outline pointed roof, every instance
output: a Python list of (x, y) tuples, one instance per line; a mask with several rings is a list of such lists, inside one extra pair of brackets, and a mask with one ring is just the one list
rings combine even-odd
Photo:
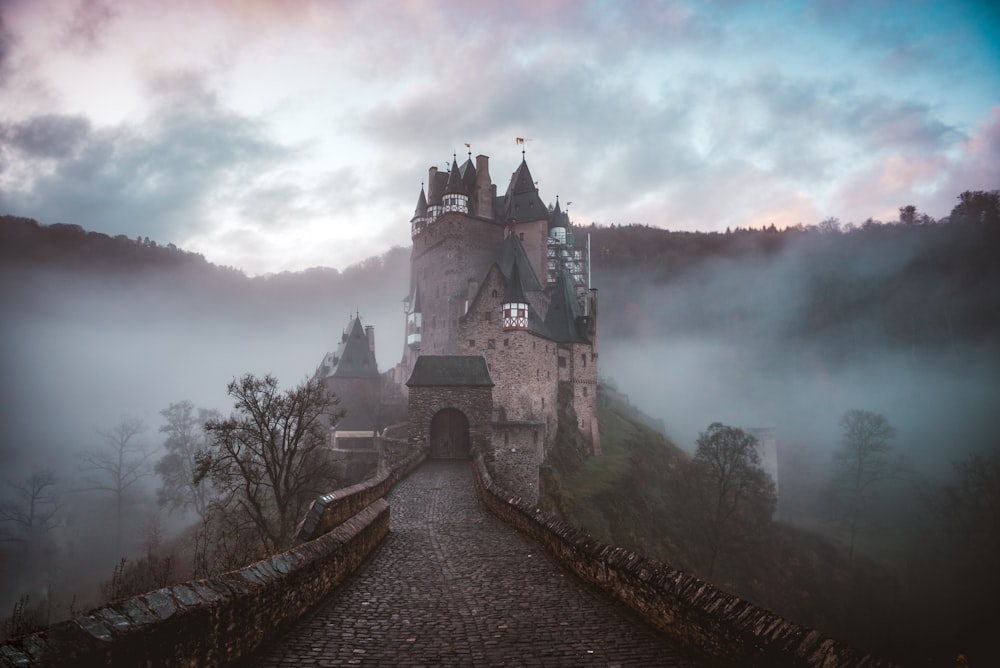
[(460, 172), (467, 189), (471, 192), (474, 188), (477, 174), (477, 171), (470, 157), (463, 164), (460, 168)]
[(449, 173), (448, 180), (443, 192), (446, 194), (456, 194), (468, 196), (468, 191), (463, 180), (456, 161), (453, 159), (452, 167)]
[(515, 264), (521, 266), (521, 282), (526, 291), (538, 291), (543, 289), (541, 284), (534, 271), (518, 235), (513, 233), (507, 235), (502, 244), (496, 257), (496, 261), (499, 265), (506, 279), (510, 280), (512, 270)]
[(569, 226), (568, 214), (562, 212), (558, 197), (557, 195), (555, 206), (550, 215), (549, 225), (549, 229), (560, 227), (564, 228)]
[(520, 274), (517, 262), (515, 261), (511, 270), (509, 281), (503, 301), (503, 303), (527, 303), (527, 299), (524, 292), (520, 278)]
[(423, 185), (422, 185), (418, 200), (413, 217), (410, 222), (413, 222), (421, 218), (425, 218), (427, 215), (427, 202)]
[(522, 162), (513, 174), (505, 196), (503, 197), (502, 208), (500, 212), (502, 221), (512, 219), (519, 222), (525, 222), (543, 219), (548, 219), (548, 212), (539, 195), (526, 161), (522, 157)]
[(560, 342), (575, 343), (587, 343), (588, 339), (582, 335), (577, 323), (580, 316), (579, 303), (566, 271), (560, 271), (558, 275), (544, 323), (553, 339)]
[(326, 355), (315, 376), (325, 378), (373, 378), (379, 375), (375, 355), (369, 345), (368, 338), (359, 316), (355, 316), (342, 335), (336, 353)]

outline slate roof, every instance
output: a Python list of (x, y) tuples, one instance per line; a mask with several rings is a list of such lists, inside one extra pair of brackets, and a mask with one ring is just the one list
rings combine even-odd
[(494, 386), (485, 357), (481, 356), (439, 355), (421, 355), (417, 359), (410, 377), (406, 384), (409, 387), (443, 386), (462, 387), (490, 387)]
[(422, 186), (414, 214), (413, 218), (411, 218), (411, 223), (418, 219), (427, 217), (427, 202), (423, 186)]
[(555, 207), (550, 214), (549, 227), (550, 230), (555, 227), (559, 227), (568, 228), (570, 224), (567, 213), (562, 212), (559, 201), (557, 196)]
[(460, 168), (462, 179), (470, 193), (474, 190), (477, 173), (476, 169), (470, 158), (466, 160)]
[(522, 244), (517, 234), (511, 233), (505, 238), (496, 257), (496, 262), (500, 267), (506, 280), (510, 280), (512, 269), (516, 263), (520, 268), (522, 288), (527, 291), (539, 291), (543, 289), (541, 284), (533, 269)]
[(468, 190), (463, 180), (457, 164), (454, 159), (449, 174), (447, 183), (444, 190), (444, 194), (456, 194), (468, 196)]
[(523, 158), (521, 163), (513, 174), (505, 196), (497, 198), (497, 209), (498, 219), (503, 222), (514, 220), (518, 222), (526, 222), (538, 220), (548, 220), (549, 216), (547, 208), (541, 200), (526, 161)]
[(572, 285), (568, 278), (567, 272), (560, 271), (545, 319), (545, 325), (552, 339), (563, 343), (586, 343), (590, 341), (581, 332), (577, 324), (577, 318), (581, 315), (579, 311), (579, 303)]
[(509, 281), (503, 301), (505, 303), (527, 303), (527, 299), (525, 296), (520, 277), (519, 265), (516, 261), (512, 267)]
[(316, 376), (322, 378), (373, 378), (379, 376), (375, 355), (369, 346), (368, 339), (359, 317), (355, 317), (343, 334), (335, 354), (327, 355), (317, 372)]

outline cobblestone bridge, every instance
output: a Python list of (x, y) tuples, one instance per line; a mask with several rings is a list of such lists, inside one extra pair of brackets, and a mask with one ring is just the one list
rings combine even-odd
[(587, 588), (572, 576), (563, 572), (538, 546), (485, 511), (476, 498), (472, 471), (468, 461), (430, 461), (396, 486), (390, 496), (391, 532), (369, 561), (323, 603), (251, 661), (251, 666), (658, 666), (693, 665), (673, 645), (629, 611)]

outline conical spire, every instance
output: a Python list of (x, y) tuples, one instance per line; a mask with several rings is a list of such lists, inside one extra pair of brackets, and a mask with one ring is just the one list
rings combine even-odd
[(421, 184), (421, 188), (414, 214), (414, 215), (410, 222), (414, 222), (427, 217), (427, 201), (423, 184)]
[(526, 162), (523, 158), (521, 163), (513, 174), (504, 199), (503, 219), (508, 220), (514, 219), (518, 222), (528, 222), (543, 219), (548, 219), (548, 212), (540, 197), (536, 186)]
[(504, 299), (504, 303), (525, 303), (527, 302), (520, 276), (519, 263), (515, 260), (511, 270), (509, 281)]
[(456, 160), (453, 157), (453, 162), (443, 194), (443, 210), (446, 212), (456, 212), (468, 214), (469, 209), (469, 201), (468, 190), (462, 179)]
[(448, 181), (444, 191), (444, 195), (455, 194), (468, 196), (468, 190), (462, 178), (456, 161), (453, 158), (453, 163), (449, 175)]
[(521, 283), (518, 265), (516, 261), (512, 268), (510, 278), (502, 305), (502, 331), (527, 330), (529, 323), (529, 306)]

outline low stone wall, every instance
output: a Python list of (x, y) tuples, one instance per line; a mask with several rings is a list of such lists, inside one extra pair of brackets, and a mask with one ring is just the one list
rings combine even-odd
[(355, 485), (318, 497), (312, 504), (299, 525), (294, 544), (302, 544), (324, 534), (375, 501), (385, 496), (397, 482), (408, 475), (426, 459), (427, 454), (426, 450), (415, 450), (384, 472)]
[(537, 542), (565, 568), (626, 605), (692, 652), (716, 663), (732, 665), (805, 666), (876, 666), (888, 664), (865, 653), (825, 636), (818, 631), (798, 625), (735, 596), (728, 594), (701, 580), (625, 549), (605, 544), (579, 529), (548, 518), (532, 505), (494, 484), (482, 461), (477, 458), (475, 465), (477, 488), (481, 502), (495, 515)]
[(0, 647), (0, 666), (116, 666), (120, 665), (223, 666), (251, 654), (264, 642), (316, 604), (362, 563), (390, 530), (389, 504), (381, 497), (323, 536), (253, 565), (214, 578), (184, 583), (114, 603)]

